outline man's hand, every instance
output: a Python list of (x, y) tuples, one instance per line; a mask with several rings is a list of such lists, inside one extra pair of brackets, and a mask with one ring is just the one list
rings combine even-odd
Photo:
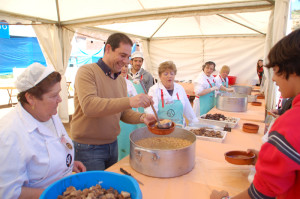
[(82, 162), (78, 161), (74, 161), (73, 170), (73, 172), (80, 173), (81, 172), (85, 172), (86, 171), (86, 167), (84, 166)]
[(139, 94), (135, 96), (129, 98), (130, 100), (130, 106), (133, 108), (137, 108), (141, 107), (145, 108), (150, 106), (151, 102), (152, 104), (154, 103), (151, 96), (149, 96), (145, 94)]
[(247, 153), (254, 153), (255, 155), (255, 157), (252, 163), (254, 166), (256, 163), (258, 158), (259, 152), (258, 150), (252, 149), (247, 149)]
[(221, 191), (219, 191), (213, 190), (210, 196), (210, 199), (221, 199), (225, 197), (229, 196), (228, 192), (223, 190)]
[(271, 111), (267, 111), (268, 115), (270, 115), (274, 117), (274, 118), (278, 118), (279, 116), (279, 114), (278, 109), (272, 109)]
[(141, 116), (140, 121), (146, 124), (147, 126), (150, 122), (155, 121), (156, 121), (156, 117), (152, 114), (145, 114), (145, 113)]

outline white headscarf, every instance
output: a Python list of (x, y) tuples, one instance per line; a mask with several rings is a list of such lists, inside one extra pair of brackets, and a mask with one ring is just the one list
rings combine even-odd
[(50, 74), (55, 71), (52, 66), (48, 66), (46, 67), (38, 63), (33, 63), (19, 76), (18, 77), (15, 83), (15, 85), (19, 92), (27, 91), (29, 89), (35, 86), (44, 79)]

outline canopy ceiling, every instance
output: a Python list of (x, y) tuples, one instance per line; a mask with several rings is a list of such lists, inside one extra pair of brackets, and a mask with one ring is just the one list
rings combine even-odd
[[(285, 34), (288, 9), (290, 0), (153, 0), (72, 0), (7, 0), (0, 3), (0, 21), (4, 20), (11, 24), (20, 22), (24, 24), (44, 24), (40, 26), (33, 26), (47, 61), (55, 67), (63, 76), (62, 86), (65, 82), (64, 76), (71, 50), (71, 42), (74, 32), (83, 33), (105, 41), (110, 33), (117, 32), (127, 33), (134, 40), (140, 40), (145, 59), (143, 67), (157, 77), (158, 64), (165, 60), (173, 60), (176, 65), (179, 79), (192, 80), (201, 70), (201, 65), (208, 60), (214, 60), (219, 68), (225, 64), (231, 66), (231, 75), (237, 75), (240, 83), (247, 83), (257, 76), (255, 68), (257, 59), (264, 57), (268, 49)], [(67, 102), (67, 93), (65, 89), (63, 100)], [(64, 113), (64, 118), (68, 120), (68, 115)]]
[[(132, 36), (144, 39), (156, 39), (170, 37), (185, 37), (232, 35), (266, 35), (270, 11), (274, 5), (274, 0), (167, 0), (113, 0), (109, 1), (89, 0), (82, 1), (78, 0), (28, 0), (24, 1), (20, 0), (9, 0), (1, 3), (0, 8), (0, 13), (1, 19), (21, 18), (25, 20), (44, 23), (53, 23), (64, 26), (75, 27), (81, 27), (110, 32), (118, 31), (126, 33)], [(26, 24), (26, 21), (21, 22)]]

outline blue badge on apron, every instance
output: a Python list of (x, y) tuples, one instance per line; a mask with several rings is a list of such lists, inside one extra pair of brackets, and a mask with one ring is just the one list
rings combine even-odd
[(66, 158), (66, 166), (69, 167), (70, 167), (70, 166), (72, 162), (72, 158), (71, 154), (68, 154)]

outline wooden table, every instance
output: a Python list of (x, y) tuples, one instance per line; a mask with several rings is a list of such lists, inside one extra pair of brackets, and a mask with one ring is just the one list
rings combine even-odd
[(12, 105), (12, 97), (14, 97), (13, 93), (12, 93), (15, 88), (16, 90), (16, 87), (10, 86), (1, 86), (0, 89), (6, 89), (8, 93), (9, 98), (8, 105)]
[(253, 134), (245, 133), (241, 130), (243, 122), (250, 122), (245, 120), (240, 120), (238, 126), (228, 133), (224, 143), (211, 142), (197, 139), (196, 144), (196, 153), (195, 166), (192, 171), (182, 176), (171, 178), (157, 178), (146, 176), (137, 172), (131, 168), (129, 161), (129, 155), (106, 170), (114, 172), (120, 173), (120, 168), (123, 168), (132, 174), (136, 178), (145, 184), (140, 186), (144, 199), (172, 199), (195, 198), (208, 199), (213, 189), (222, 190), (227, 190), (232, 196), (248, 188), (250, 184), (248, 181), (248, 175), (252, 166), (246, 165), (240, 166), (227, 163), (224, 158), (224, 153), (233, 150), (246, 150), (250, 148), (259, 150), (262, 143), (261, 139), (264, 127), (264, 123), (256, 122), (260, 127), (259, 134)]

